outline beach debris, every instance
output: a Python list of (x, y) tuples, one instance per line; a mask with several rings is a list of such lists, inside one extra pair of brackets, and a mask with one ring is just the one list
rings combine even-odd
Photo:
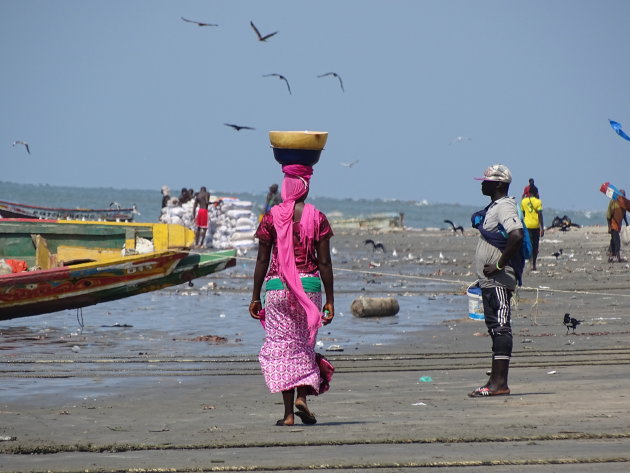
[[(329, 72), (316, 76), (319, 78), (330, 76), (335, 77), (338, 79), (342, 92), (345, 92), (342, 79), (339, 74), (338, 74), (335, 72)], [(359, 161), (354, 161), (357, 162)]]
[(0, 442), (8, 441), (12, 441), (17, 440), (17, 437), (13, 436), (0, 436)]
[(80, 347), (78, 345), (74, 345), (71, 349), (74, 353), (78, 353), (80, 351)]
[(418, 403), (413, 403), (412, 406), (426, 406), (427, 404), (423, 402), (416, 402)]
[(173, 341), (188, 341), (198, 342), (221, 343), (225, 343), (229, 340), (225, 337), (214, 335), (202, 335), (204, 336), (199, 336), (192, 338), (173, 338)]
[(431, 382), (433, 381), (432, 377), (428, 376), (422, 376), (419, 378), (419, 382), (423, 382), (428, 383), (426, 382)]
[(330, 345), (327, 349), (326, 347), (326, 351), (339, 352), (345, 351), (344, 350), (344, 348), (339, 345), (335, 344), (332, 344), (334, 345)]
[(522, 340), (522, 343), (532, 343), (533, 341), (532, 339), (526, 338)]
[(112, 325), (101, 325), (101, 327), (120, 328), (129, 328), (133, 327), (133, 325), (124, 323), (123, 324), (119, 323), (115, 323)]
[(352, 302), (351, 307), (352, 314), (357, 317), (375, 317), (394, 316), (399, 312), (400, 308), (398, 301), (392, 297), (364, 297), (362, 296), (357, 298)]
[(556, 370), (552, 370), (547, 372), (548, 375), (552, 375), (557, 374), (557, 371)]
[(578, 320), (572, 317), (571, 318), (569, 313), (565, 313), (564, 317), (563, 318), (563, 323), (567, 329), (567, 334), (569, 333), (569, 329), (572, 328), (573, 330), (574, 335), (575, 333), (575, 328), (583, 322), (580, 320)]

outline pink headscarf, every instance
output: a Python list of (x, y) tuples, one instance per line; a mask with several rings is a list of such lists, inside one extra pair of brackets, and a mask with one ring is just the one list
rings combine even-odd
[[(308, 297), (303, 289), (295, 261), (293, 239), (293, 218), (296, 200), (305, 195), (309, 188), (309, 184), (313, 171), (311, 166), (295, 164), (293, 165), (283, 165), (282, 169), (285, 175), (282, 185), (281, 195), (284, 202), (275, 206), (270, 210), (277, 236), (278, 261), (280, 273), (290, 291), (294, 294), (305, 311), (310, 334), (309, 343), (314, 344), (317, 331), (321, 324), (321, 315), (318, 308)], [(312, 204), (305, 204), (300, 222), (300, 239), (306, 242), (309, 255), (314, 253), (314, 241), (319, 238), (318, 232), (319, 228), (317, 224), (319, 211)]]

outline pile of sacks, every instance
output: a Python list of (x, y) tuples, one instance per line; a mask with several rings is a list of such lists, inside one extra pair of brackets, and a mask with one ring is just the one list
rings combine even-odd
[[(209, 216), (209, 229), (206, 235), (205, 247), (221, 249), (236, 248), (240, 254), (246, 253), (249, 248), (257, 245), (257, 240), (253, 237), (258, 223), (257, 215), (253, 210), (253, 202), (245, 201), (230, 197), (224, 197), (219, 200), (214, 195), (211, 199), (212, 203), (208, 208)], [(171, 199), (163, 210), (159, 222), (180, 224), (195, 231), (195, 220), (192, 214), (194, 202), (190, 201), (180, 205), (177, 199)]]

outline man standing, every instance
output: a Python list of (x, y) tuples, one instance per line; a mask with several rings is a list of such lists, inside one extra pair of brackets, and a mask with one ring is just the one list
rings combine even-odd
[(204, 244), (208, 227), (208, 209), (210, 196), (205, 186), (202, 186), (197, 194), (196, 194), (193, 206), (193, 217), (195, 217), (196, 226), (195, 237), (195, 246), (199, 248), (203, 246)]
[(491, 203), (483, 210), (473, 215), (473, 226), (481, 232), (476, 251), (474, 264), (482, 294), (485, 322), (492, 341), (492, 370), (487, 383), (469, 393), (469, 397), (484, 397), (510, 394), (508, 383), (508, 373), (513, 343), (511, 327), (511, 312), (510, 301), (522, 268), (523, 260), (520, 254), (520, 248), (523, 237), (523, 227), (518, 214), (515, 198), (507, 196), (512, 178), (511, 173), (505, 165), (495, 164), (486, 169), (483, 177), (475, 179), (482, 180), (481, 190), (483, 195), (490, 197)]
[(539, 243), (544, 234), (543, 210), (537, 187), (532, 184), (529, 188), (529, 195), (523, 198), (521, 202), (521, 209), (523, 213), (524, 222), (532, 243), (532, 270), (537, 271), (536, 263), (539, 250)]
[(273, 184), (269, 187), (269, 191), (266, 197), (264, 213), (268, 212), (273, 206), (277, 205), (282, 202), (280, 194), (278, 192), (278, 184)]
[[(624, 221), (628, 224), (626, 216), (626, 209), (616, 200), (611, 200), (608, 206), (606, 216), (608, 226), (608, 230), (611, 236), (611, 239), (609, 247), (609, 255), (608, 262), (611, 263), (615, 261), (615, 259), (620, 262), (627, 261), (621, 257), (621, 242), (620, 233)], [(620, 195), (625, 198), (625, 190), (621, 189), (619, 191)]]

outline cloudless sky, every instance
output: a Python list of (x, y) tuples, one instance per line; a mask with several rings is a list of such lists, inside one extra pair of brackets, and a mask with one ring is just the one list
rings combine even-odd
[[(511, 193), (519, 197), (530, 176), (535, 178), (545, 206), (570, 209), (600, 209), (608, 203), (598, 189), (604, 180), (630, 188), (630, 143), (615, 135), (607, 119), (619, 120), (630, 133), (630, 2), (623, 0), (452, 1), (298, 0), (274, 1), (208, 0), (204, 1), (112, 0), (4, 0), (0, 1), (0, 138), (1, 180), (21, 183), (147, 189), (193, 187), (238, 192), (264, 192), (271, 183), (281, 181), (280, 167), (273, 161), (267, 130), (328, 130), (329, 141), (315, 170), (312, 193), (317, 196), (397, 199), (472, 204), (485, 201), (475, 180), (493, 162), (509, 165), (514, 177)], [(263, 34), (280, 31), (266, 42), (259, 42), (248, 22), (253, 21)], [(261, 75), (280, 72), (291, 83), (292, 96), (280, 79)], [(220, 25), (204, 28), (182, 21), (181, 17)], [(224, 125), (225, 121), (257, 128), (238, 132)], [(345, 93), (335, 77), (316, 77), (333, 70), (343, 78)], [(11, 147), (15, 139), (30, 143), (31, 156), (21, 146)], [(339, 164), (356, 160), (360, 161), (350, 169)], [(458, 135), (471, 139), (451, 143)]]

